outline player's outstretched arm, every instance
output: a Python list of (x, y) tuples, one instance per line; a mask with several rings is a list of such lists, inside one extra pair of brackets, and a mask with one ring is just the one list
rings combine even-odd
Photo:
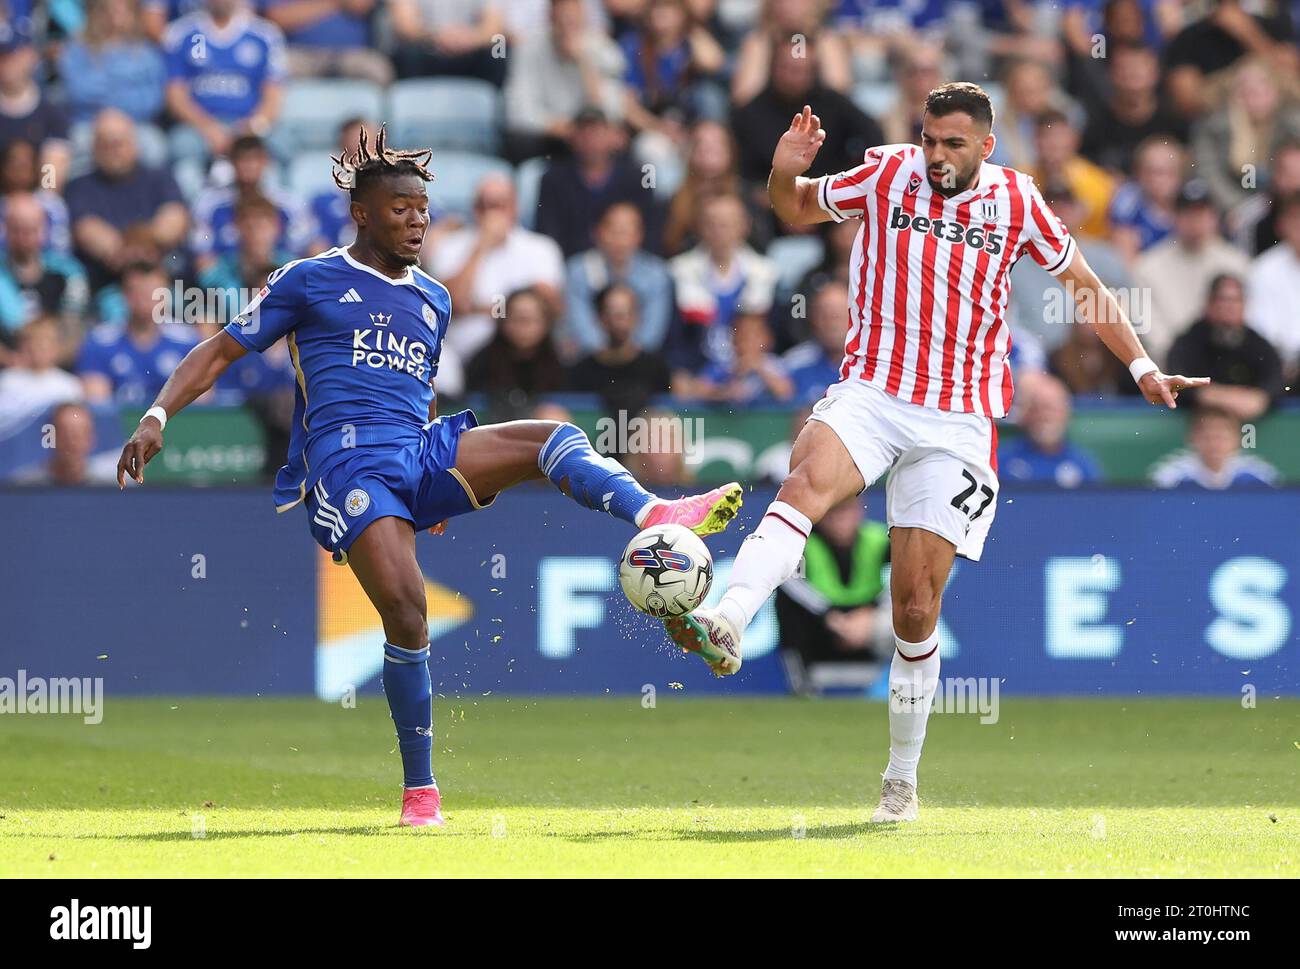
[(1077, 248), (1068, 267), (1057, 276), (1070, 292), (1082, 316), (1109, 350), (1130, 369), (1144, 397), (1152, 404), (1163, 404), (1176, 409), (1176, 397), (1181, 390), (1210, 384), (1210, 378), (1164, 374), (1147, 355), (1129, 319), (1111, 291), (1101, 282)]
[(782, 135), (775, 150), (768, 185), (769, 195), (773, 210), (781, 220), (791, 225), (808, 224), (828, 221), (832, 218), (817, 202), (817, 180), (801, 177), (811, 165), (827, 135), (821, 128), (819, 119), (806, 104), (801, 113), (794, 117), (788, 130)]
[[(139, 485), (144, 483), (143, 468), (163, 447), (163, 423), (208, 390), (228, 367), (248, 351), (223, 330), (193, 348), (184, 358), (167, 380), (151, 408), (124, 446), (117, 470), (119, 488), (124, 488), (125, 478), (129, 474)], [(161, 416), (154, 411), (161, 408)]]

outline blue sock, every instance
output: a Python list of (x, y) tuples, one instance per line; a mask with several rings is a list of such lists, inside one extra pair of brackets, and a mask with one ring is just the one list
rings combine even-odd
[(435, 784), (431, 763), (433, 737), (432, 718), (432, 687), (428, 664), (430, 650), (427, 646), (420, 650), (409, 650), (384, 642), (385, 660), (382, 677), (383, 686), (395, 725), (404, 771), (404, 788), (428, 787)]
[(629, 523), (637, 524), (637, 515), (656, 497), (644, 489), (618, 461), (597, 454), (583, 431), (571, 423), (563, 423), (553, 432), (541, 449), (538, 461), (539, 467), (549, 480), (559, 488), (561, 480), (567, 478), (569, 490), (575, 501), (587, 508), (607, 512)]

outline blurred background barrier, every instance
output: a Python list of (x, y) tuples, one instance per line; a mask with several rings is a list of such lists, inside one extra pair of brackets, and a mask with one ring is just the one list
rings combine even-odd
[[(241, 406), (194, 406), (168, 431), (167, 448), (149, 470), (152, 483), (241, 484), (272, 478), (282, 459), (269, 457), (266, 430), (253, 411)], [(1077, 406), (1070, 424), (1070, 441), (1095, 456), (1106, 483), (1126, 485), (1148, 482), (1153, 467), (1186, 446), (1186, 421), (1131, 400)], [(788, 455), (795, 419), (802, 421), (803, 409), (776, 406), (751, 406), (734, 410), (703, 406), (690, 408), (691, 419), (701, 419), (702, 443), (699, 462), (686, 464), (696, 483), (713, 485), (735, 479), (752, 480), (771, 475)], [(1300, 485), (1300, 406), (1286, 406), (1254, 422), (1249, 453), (1277, 468), (1282, 482)], [(46, 413), (7, 433), (0, 431), (0, 481), (20, 481), (37, 471), (52, 453), (43, 444), (51, 415)], [(139, 419), (138, 407), (120, 410), (112, 404), (91, 408), (95, 416), (95, 453), (107, 476), (126, 438)], [(593, 395), (565, 394), (553, 398), (598, 445), (603, 419), (612, 422)], [(999, 423), (999, 437), (1004, 446), (1022, 433), (1010, 422)], [(513, 415), (494, 415), (492, 405), (470, 399), (481, 419), (490, 420)]]
[[(334, 700), (355, 690), (378, 691), (382, 632), (348, 570), (334, 566), (311, 542), (298, 509), (278, 518), (262, 489), (176, 489), (152, 486), (146, 491), (3, 489), (8, 551), (0, 580), (0, 675), (103, 676), (107, 694), (315, 694)], [(949, 586), (941, 630), (945, 677), (990, 677), (1008, 694), (1169, 695), (1300, 695), (1300, 657), (1295, 626), (1300, 607), (1300, 553), (1295, 542), (1300, 492), (1292, 489), (1201, 493), (1108, 489), (1065, 493), (1007, 488), (982, 563), (959, 562)], [(655, 623), (633, 612), (618, 590), (615, 564), (630, 531), (614, 519), (590, 514), (539, 487), (525, 487), (482, 514), (453, 521), (442, 538), (420, 537), (437, 691), (442, 695), (643, 693), (673, 688), (700, 695), (782, 692), (787, 689), (774, 611), (770, 603), (748, 634), (745, 670), (732, 680), (715, 681), (697, 660), (670, 652)], [(739, 527), (710, 541), (721, 587), (739, 542), (774, 495), (769, 487), (749, 491)], [(869, 518), (883, 514), (883, 497), (875, 489), (866, 496)]]

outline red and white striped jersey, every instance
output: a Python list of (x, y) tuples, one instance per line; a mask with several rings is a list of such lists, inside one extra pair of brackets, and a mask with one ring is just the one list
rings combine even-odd
[(819, 179), (818, 204), (838, 222), (851, 217), (863, 220), (850, 259), (850, 317), (840, 378), (863, 380), (907, 401), (941, 410), (977, 413), (993, 418), (1006, 416), (1011, 402), (1010, 331), (1006, 321), (1010, 269), (1025, 252), (1054, 276), (1064, 270), (1074, 257), (1075, 244), (1067, 229), (1047, 206), (1030, 177), (1014, 169), (983, 163), (975, 187), (948, 199), (931, 190), (922, 149), (915, 145), (890, 145), (867, 150), (864, 165)]

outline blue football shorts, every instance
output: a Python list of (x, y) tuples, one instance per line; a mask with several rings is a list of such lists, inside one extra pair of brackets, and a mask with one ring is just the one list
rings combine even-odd
[(410, 521), (418, 532), (443, 521), (491, 505), (494, 495), (481, 504), (454, 466), (460, 435), (479, 424), (473, 413), (468, 410), (436, 419), (422, 429), (418, 442), (393, 446), (373, 445), (355, 448), (355, 452), (328, 466), (305, 494), (311, 533), (320, 546), (333, 554), (335, 563), (346, 564), (348, 548), (372, 521), (388, 515)]

